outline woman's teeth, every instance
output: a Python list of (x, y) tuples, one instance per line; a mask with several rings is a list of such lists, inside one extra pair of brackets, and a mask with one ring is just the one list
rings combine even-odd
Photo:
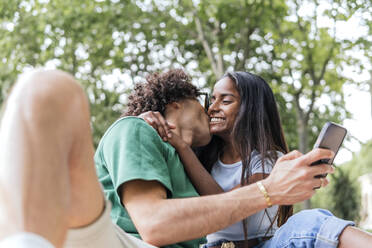
[(217, 117), (213, 117), (212, 119), (211, 117), (211, 122), (221, 122), (225, 120), (222, 118)]

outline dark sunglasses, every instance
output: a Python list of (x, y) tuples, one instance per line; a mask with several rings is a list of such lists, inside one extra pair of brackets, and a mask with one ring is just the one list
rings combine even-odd
[(198, 99), (200, 103), (204, 108), (206, 112), (208, 111), (210, 103), (209, 105), (209, 94), (205, 92), (200, 92), (198, 96)]

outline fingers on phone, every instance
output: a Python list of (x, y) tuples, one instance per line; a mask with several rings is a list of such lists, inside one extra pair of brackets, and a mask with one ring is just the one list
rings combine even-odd
[(325, 178), (327, 175), (328, 174), (334, 173), (334, 167), (328, 164), (320, 164), (316, 166), (311, 166), (309, 169), (312, 176), (316, 178)]
[(313, 191), (314, 190), (319, 189), (323, 187), (326, 187), (328, 185), (329, 181), (325, 178), (314, 178), (311, 183)]
[(300, 158), (302, 161), (300, 162), (303, 162), (309, 165), (310, 165), (320, 160), (327, 159), (332, 159), (334, 156), (334, 152), (328, 149), (317, 148), (309, 152)]

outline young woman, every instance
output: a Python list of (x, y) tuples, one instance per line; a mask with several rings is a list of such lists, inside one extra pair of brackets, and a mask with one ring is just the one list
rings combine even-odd
[[(181, 139), (169, 131), (173, 127), (157, 113), (148, 112), (140, 116), (158, 130), (160, 135), (177, 149), (187, 172), (191, 180), (201, 195), (218, 193), (256, 182), (262, 179), (270, 173), (277, 158), (288, 151), (284, 137), (274, 96), (269, 86), (261, 77), (245, 72), (233, 72), (227, 74), (215, 84), (208, 111), (210, 119), (210, 131), (213, 136), (212, 141), (206, 146), (196, 150), (199, 161), (195, 156), (190, 148), (186, 146)], [(207, 236), (208, 243), (204, 247), (317, 247), (336, 247), (341, 233), (346, 233), (346, 239), (351, 232), (362, 242), (367, 240), (372, 241), (372, 236), (355, 229), (345, 228), (355, 223), (336, 218), (329, 212), (325, 210), (317, 210), (303, 211), (289, 219), (287, 223), (283, 225), (292, 214), (292, 206), (271, 206), (265, 210), (257, 213), (240, 222)]]
[[(212, 142), (207, 146), (197, 150), (198, 158), (225, 192), (237, 186), (248, 184), (261, 180), (269, 174), (277, 158), (288, 151), (284, 137), (276, 104), (273, 94), (268, 84), (261, 78), (252, 74), (240, 72), (234, 72), (228, 74), (215, 84), (208, 112), (210, 119), (210, 131), (214, 136)], [(250, 240), (253, 245), (265, 237), (273, 236), (278, 226), (281, 226), (292, 213), (292, 206), (273, 206), (248, 218), (241, 223), (237, 223), (225, 229), (211, 235), (207, 237), (209, 245), (218, 245), (221, 240)], [(278, 216), (278, 223), (274, 222)]]

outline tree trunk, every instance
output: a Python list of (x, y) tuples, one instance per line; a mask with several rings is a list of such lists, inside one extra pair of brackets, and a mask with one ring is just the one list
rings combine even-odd
[(302, 119), (298, 119), (297, 123), (297, 127), (299, 138), (299, 151), (304, 154), (304, 153), (308, 152), (308, 137), (307, 128), (308, 124), (307, 124), (306, 120)]
[[(220, 50), (217, 55), (215, 55), (212, 49), (213, 44), (209, 44), (209, 43), (203, 29), (202, 23), (197, 15), (197, 11), (194, 12), (196, 29), (198, 34), (198, 38), (200, 41), (203, 47), (209, 61), (210, 61), (212, 70), (217, 79), (219, 79), (223, 76), (224, 72), (223, 58)], [(218, 31), (217, 29), (216, 32)]]

